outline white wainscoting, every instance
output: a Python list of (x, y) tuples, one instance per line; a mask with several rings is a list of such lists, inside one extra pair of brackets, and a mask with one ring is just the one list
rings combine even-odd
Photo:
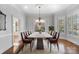
[(0, 36), (0, 53), (2, 53), (11, 47), (12, 47), (12, 35), (10, 34), (6, 34), (8, 35), (4, 35)]

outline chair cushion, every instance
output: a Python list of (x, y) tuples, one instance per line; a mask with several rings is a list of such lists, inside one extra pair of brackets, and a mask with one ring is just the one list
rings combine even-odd
[(25, 38), (24, 43), (31, 43), (33, 41), (30, 39), (26, 39)]
[(53, 39), (50, 39), (49, 42), (52, 43), (57, 43), (57, 40)]

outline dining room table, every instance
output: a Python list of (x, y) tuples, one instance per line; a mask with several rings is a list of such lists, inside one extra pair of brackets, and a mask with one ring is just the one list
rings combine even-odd
[(33, 32), (32, 34), (28, 36), (28, 38), (32, 38), (37, 39), (37, 47), (35, 48), (42, 50), (44, 49), (43, 40), (44, 39), (48, 38), (52, 38), (52, 37), (49, 33), (45, 32), (40, 32), (42, 33), (38, 32)]

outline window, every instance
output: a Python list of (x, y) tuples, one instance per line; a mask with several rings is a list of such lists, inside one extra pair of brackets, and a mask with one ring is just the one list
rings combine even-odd
[(68, 16), (67, 19), (67, 24), (68, 26), (67, 25), (68, 34), (71, 34), (76, 35), (77, 33), (77, 16), (75, 15), (71, 15), (73, 16)]
[(79, 35), (79, 16), (77, 16), (77, 30), (76, 28), (77, 31), (77, 35)]
[(58, 24), (59, 32), (64, 32), (64, 19), (66, 18), (62, 17), (58, 19)]
[(72, 26), (73, 24), (71, 16), (68, 16), (67, 19), (67, 23), (68, 27), (67, 25), (68, 34), (72, 34)]
[(57, 29), (60, 33), (61, 32), (65, 33), (66, 31), (66, 33), (72, 35), (70, 36), (78, 37), (79, 39), (79, 15), (77, 14), (72, 14), (70, 15), (65, 16), (67, 17), (62, 16), (62, 17), (59, 16), (57, 20)]

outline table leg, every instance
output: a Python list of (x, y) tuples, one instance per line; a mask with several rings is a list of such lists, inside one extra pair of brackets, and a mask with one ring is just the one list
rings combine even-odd
[(37, 38), (37, 49), (41, 50), (44, 49), (43, 42), (43, 38)]

